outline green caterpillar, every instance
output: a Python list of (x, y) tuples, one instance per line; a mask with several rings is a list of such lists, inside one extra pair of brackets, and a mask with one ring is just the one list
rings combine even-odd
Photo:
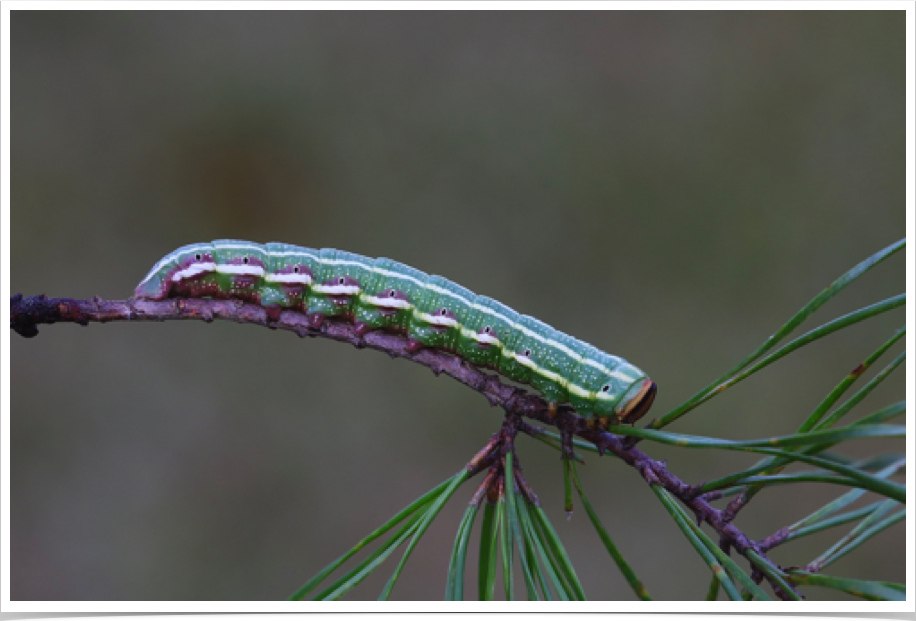
[(330, 316), (353, 321), (359, 335), (378, 329), (406, 333), (411, 350), (427, 347), (453, 352), (476, 366), (496, 370), (506, 378), (535, 387), (549, 403), (554, 414), (558, 404), (567, 403), (604, 428), (610, 421), (632, 423), (648, 412), (655, 398), (656, 385), (637, 367), (557, 330), (530, 316), (522, 315), (495, 300), (474, 293), (440, 276), (433, 276), (386, 258), (373, 259), (336, 249), (317, 250), (281, 243), (257, 244), (233, 239), (183, 246), (161, 259), (135, 289), (135, 297), (159, 300), (171, 297), (204, 297), (240, 299), (263, 306), (275, 320), (284, 308), (304, 312), (315, 327)]

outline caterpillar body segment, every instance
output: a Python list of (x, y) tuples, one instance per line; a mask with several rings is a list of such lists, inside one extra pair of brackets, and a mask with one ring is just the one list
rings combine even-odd
[[(531, 383), (549, 402), (562, 403), (570, 402), (569, 385), (565, 378), (575, 377), (582, 360), (578, 340), (554, 329), (541, 321), (530, 317), (525, 317), (523, 323), (529, 330), (549, 339), (531, 341), (531, 351), (529, 358), (541, 372), (531, 372)], [(565, 347), (559, 348), (548, 343), (554, 341)]]
[(375, 273), (356, 303), (355, 319), (358, 329), (361, 333), (376, 329), (384, 329), (407, 334), (413, 316), (414, 304), (410, 301), (419, 299), (425, 292), (425, 285), (429, 275), (425, 273), (387, 258), (382, 257), (375, 260), (374, 267)]
[(495, 370), (513, 381), (532, 385), (550, 404), (569, 403), (582, 415), (631, 423), (643, 416), (653, 403), (657, 387), (644, 372), (621, 358), (613, 356), (527, 315), (522, 315), (493, 299), (478, 295), (443, 277), (428, 274), (384, 257), (375, 259), (336, 249), (317, 250), (281, 243), (258, 244), (237, 240), (220, 240), (180, 247), (159, 261), (136, 288), (135, 297), (159, 300), (171, 297), (205, 297), (239, 299), (264, 306), (275, 319), (284, 308), (305, 313), (315, 325), (330, 316), (355, 322), (359, 334), (378, 329), (406, 333), (413, 348), (430, 347), (455, 353), (476, 366)]
[(306, 306), (306, 296), (310, 287), (315, 281), (315, 276), (320, 265), (317, 253), (293, 245), (280, 243), (267, 243), (265, 247), (267, 255), (267, 269), (261, 289), (261, 303), (265, 308), (278, 307), (282, 309), (304, 310)]
[(409, 336), (423, 346), (457, 352), (459, 340), (464, 322), (474, 311), (474, 302), (477, 296), (467, 289), (440, 276), (434, 275), (429, 277), (426, 283), (427, 295), (421, 295), (416, 301), (412, 319), (409, 326)]
[(352, 316), (355, 304), (361, 291), (360, 283), (368, 282), (375, 274), (372, 270), (373, 260), (361, 255), (333, 249), (321, 249), (318, 259), (319, 265), (315, 283), (310, 287), (305, 304), (308, 314), (323, 317)]
[[(228, 297), (258, 304), (261, 303), (260, 295), (266, 272), (268, 257), (266, 250), (262, 245), (234, 240), (221, 240), (213, 242), (215, 269), (208, 274), (196, 277), (203, 281), (209, 281), (217, 287), (219, 295), (207, 294), (215, 297)], [(180, 280), (179, 285), (186, 281), (193, 282), (195, 277)], [(192, 265), (189, 269), (193, 270), (196, 266)]]
[(191, 256), (191, 262), (195, 262), (193, 258), (195, 254), (201, 257), (195, 261), (202, 264), (201, 269), (205, 265), (211, 265), (215, 268), (212, 244), (194, 244), (180, 247), (156, 263), (135, 291), (135, 296), (153, 299), (163, 299), (171, 295), (179, 295), (178, 291), (173, 292), (174, 284), (173, 277), (190, 264), (185, 259)]
[(216, 250), (213, 244), (201, 244), (203, 245), (187, 247), (175, 257), (176, 271), (167, 278), (166, 286), (170, 287), (174, 295), (189, 297), (208, 297), (229, 298), (231, 287), (225, 275), (214, 271), (217, 264)]
[(459, 337), (458, 354), (475, 365), (496, 370), (509, 377), (509, 373), (502, 368), (504, 360), (502, 353), (504, 343), (512, 331), (511, 326), (518, 321), (518, 314), (510, 308), (493, 299), (479, 295), (475, 298), (477, 307), (468, 319)]

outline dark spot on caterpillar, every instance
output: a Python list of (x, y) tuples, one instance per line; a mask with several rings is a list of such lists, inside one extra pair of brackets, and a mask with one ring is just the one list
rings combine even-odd
[(340, 285), (343, 285), (345, 283), (345, 279), (344, 277), (340, 277), (338, 282), (339, 282)]
[(243, 257), (243, 264), (247, 264), (246, 265), (249, 263), (249, 259), (246, 255), (246, 257)]
[(195, 255), (195, 259), (198, 261), (201, 261), (202, 257), (199, 253)]
[(489, 334), (491, 333), (491, 329), (490, 326), (486, 326), (484, 329), (484, 333)]
[(602, 387), (602, 392), (607, 392), (610, 390), (610, 386), (611, 385), (607, 384)]
[(527, 349), (525, 351), (524, 349), (523, 355), (526, 357), (530, 357), (531, 351), (532, 350)]
[(299, 271), (299, 266), (295, 266), (294, 269), (294, 273), (296, 273), (298, 274), (300, 270)]
[(390, 298), (394, 298), (396, 294), (395, 290), (390, 290), (389, 292), (389, 296)]
[(443, 308), (440, 311), (440, 315), (442, 316), (446, 316), (447, 312), (447, 309)]

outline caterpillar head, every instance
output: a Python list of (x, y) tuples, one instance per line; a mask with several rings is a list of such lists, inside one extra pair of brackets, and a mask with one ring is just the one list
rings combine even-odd
[(615, 419), (621, 423), (633, 423), (644, 415), (652, 406), (657, 390), (656, 384), (640, 372), (641, 377), (626, 384), (622, 384), (608, 376), (604, 376), (603, 382), (593, 394), (592, 408), (595, 415), (602, 418), (607, 417)]
[(614, 409), (614, 414), (620, 422), (631, 424), (640, 419), (651, 407), (654, 401), (657, 391), (657, 387), (655, 383), (647, 378), (641, 381), (634, 383), (617, 404)]

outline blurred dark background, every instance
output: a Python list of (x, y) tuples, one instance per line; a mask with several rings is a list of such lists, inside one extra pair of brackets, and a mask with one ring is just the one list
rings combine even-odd
[[(227, 237), (335, 248), (401, 260), (486, 294), (644, 367), (661, 387), (653, 415), (661, 415), (750, 352), (819, 290), (854, 264), (905, 235), (905, 63), (904, 12), (117, 12), (12, 12), (12, 293), (126, 298), (154, 261), (181, 244)], [(38, 339), (12, 338), (12, 599), (278, 599), (283, 597), (416, 497), (457, 471), (498, 427), (501, 417), (479, 395), (415, 365), (332, 343), (243, 325), (189, 323), (44, 326)], [(676, 423), (671, 430), (741, 439), (791, 433), (833, 385), (905, 321), (899, 310), (808, 347)], [(710, 574), (638, 475), (611, 458), (591, 457), (583, 473), (593, 503), (655, 598), (696, 599), (704, 597)], [(563, 518), (561, 466), (556, 452), (522, 438), (519, 455), (594, 599), (633, 598), (580, 509), (569, 523)], [(393, 594), (399, 599), (441, 599), (452, 542), (470, 487), (459, 492), (416, 551)], [(805, 483), (764, 492), (737, 522), (754, 539), (792, 523), (844, 490)], [(825, 573), (905, 581), (902, 522), (833, 566)], [(753, 455), (645, 446), (688, 482), (706, 481), (757, 461)], [(815, 317), (824, 320), (903, 291), (902, 254), (873, 271)], [(840, 535), (835, 531), (778, 548), (772, 556), (785, 565), (808, 563)], [(864, 414), (902, 398), (904, 374), (899, 372), (855, 411)], [(350, 595), (374, 600), (394, 566), (391, 561)], [(863, 441), (851, 447), (862, 455), (902, 446)], [(812, 599), (837, 596), (810, 588)]]

